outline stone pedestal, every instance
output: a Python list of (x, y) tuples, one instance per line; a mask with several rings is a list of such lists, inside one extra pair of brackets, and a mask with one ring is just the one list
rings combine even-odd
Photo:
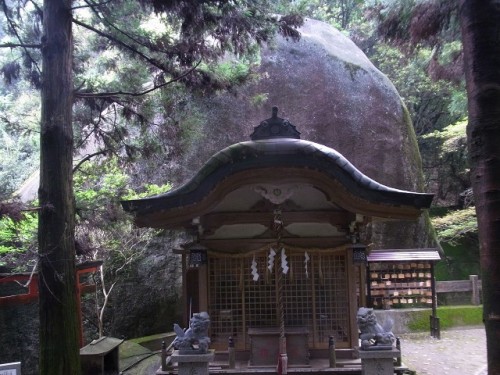
[(209, 362), (214, 359), (214, 350), (209, 350), (209, 352), (205, 354), (179, 354), (179, 350), (175, 350), (171, 356), (171, 362), (178, 363), (178, 375), (209, 375)]
[(392, 349), (382, 350), (360, 350), (358, 351), (362, 364), (362, 375), (394, 375), (394, 358), (401, 357), (401, 352), (393, 347)]

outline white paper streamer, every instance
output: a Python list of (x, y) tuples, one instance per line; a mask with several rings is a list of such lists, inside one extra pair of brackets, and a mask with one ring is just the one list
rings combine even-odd
[(285, 249), (283, 247), (281, 250), (281, 266), (283, 274), (287, 274), (289, 270), (287, 259), (287, 257), (285, 253)]
[(274, 264), (276, 253), (276, 252), (272, 247), (268, 256), (268, 270), (272, 273), (274, 268)]
[(306, 252), (305, 252), (304, 256), (305, 260), (304, 258), (305, 272), (306, 278), (308, 278), (309, 277), (308, 272), (308, 262), (310, 261), (310, 257), (308, 253)]
[(257, 264), (255, 259), (255, 255), (254, 255), (251, 266), (251, 273), (253, 277), (253, 281), (258, 281), (259, 278), (259, 274), (257, 268)]

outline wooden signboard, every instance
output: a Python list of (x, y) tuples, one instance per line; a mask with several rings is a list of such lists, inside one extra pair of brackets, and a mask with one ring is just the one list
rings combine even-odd
[(0, 375), (21, 375), (21, 362), (11, 362), (13, 363), (0, 364)]

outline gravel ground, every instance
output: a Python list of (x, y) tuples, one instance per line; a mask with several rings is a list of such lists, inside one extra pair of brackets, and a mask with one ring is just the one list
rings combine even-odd
[[(403, 364), (412, 370), (416, 371), (416, 375), (487, 375), (486, 360), (486, 343), (484, 327), (474, 327), (442, 331), (440, 340), (430, 337), (429, 333), (413, 333), (400, 335), (401, 341)], [(149, 351), (141, 347), (140, 352), (132, 351), (128, 354), (128, 360), (134, 362), (144, 356), (145, 360), (133, 368), (122, 373), (126, 375), (138, 375), (155, 374), (159, 366), (159, 355), (151, 356), (147, 355)], [(122, 357), (122, 372), (128, 363)]]
[(483, 327), (476, 327), (453, 330), (442, 331), (440, 340), (430, 337), (429, 333), (418, 333), (404, 334), (400, 335), (403, 364), (420, 375), (486, 375), (486, 344), (485, 331)]

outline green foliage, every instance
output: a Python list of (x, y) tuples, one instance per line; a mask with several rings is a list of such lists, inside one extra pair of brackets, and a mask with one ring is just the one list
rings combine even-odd
[[(4, 72), (4, 79), (0, 79), (0, 198), (10, 196), (19, 186), (35, 169), (38, 162), (38, 148), (39, 136), (38, 129), (40, 117), (40, 98), (38, 92), (31, 88), (27, 82), (21, 79), (21, 75), (14, 75), (7, 78)], [(8, 64), (17, 64), (21, 55), (15, 51), (0, 50), (0, 70)], [(0, 43), (4, 42), (7, 38), (0, 38)]]
[(0, 255), (10, 253), (26, 252), (30, 249), (32, 249), (36, 241), (36, 237), (38, 225), (38, 218), (36, 213), (24, 213), (22, 220), (17, 222), (6, 216), (3, 216), (0, 220)]
[(74, 176), (74, 189), (77, 211), (81, 212), (85, 210), (95, 210), (104, 207), (113, 202), (118, 202), (120, 196), (124, 194), (127, 187), (128, 177), (119, 166), (116, 159), (112, 159), (106, 163), (97, 163), (91, 162), (83, 164)]
[(219, 63), (205, 64), (200, 66), (200, 70), (206, 71), (215, 80), (223, 87), (228, 87), (246, 82), (251, 73), (251, 68), (253, 64), (251, 60), (243, 58), (243, 59), (224, 61)]
[(439, 240), (445, 254), (445, 258), (440, 262), (438, 262), (435, 269), (437, 280), (465, 280), (472, 274), (480, 274), (479, 255), (478, 231), (475, 207), (466, 207), (468, 208), (457, 210), (448, 210), (442, 213), (441, 216), (432, 218), (432, 222), (436, 231)]
[(440, 242), (446, 257), (436, 264), (435, 271), (436, 279), (441, 281), (450, 280), (467, 280), (470, 275), (477, 275), (481, 274), (479, 260), (479, 251), (477, 241), (463, 240), (464, 241), (452, 244), (445, 242)]
[(441, 130), (436, 130), (423, 136), (423, 138), (433, 138), (442, 141), (442, 152), (445, 153), (456, 152), (458, 149), (463, 147), (466, 139), (466, 134), (467, 120), (462, 120), (448, 126)]
[(282, 0), (277, 2), (276, 7), (276, 12), (293, 12), (329, 23), (339, 29), (346, 30), (355, 23), (362, 23), (363, 11), (365, 1), (361, 0), (305, 0), (291, 1)]
[(163, 185), (151, 184), (144, 184), (142, 193), (138, 193), (132, 190), (129, 190), (128, 193), (121, 197), (124, 200), (128, 200), (139, 199), (158, 195), (163, 194), (171, 190), (172, 185), (169, 183)]
[(118, 202), (123, 199), (137, 199), (149, 196), (161, 194), (170, 190), (172, 186), (168, 183), (163, 185), (151, 184), (144, 184), (142, 188), (142, 192), (137, 192), (128, 187), (129, 178), (122, 166), (120, 166), (117, 159), (112, 159), (85, 163), (75, 174), (74, 179), (74, 188), (76, 207), (77, 211), (82, 219), (88, 219), (92, 217), (94, 221), (102, 221), (100, 225), (112, 225), (105, 222), (110, 219), (127, 221), (124, 214), (117, 216), (109, 215), (112, 211), (117, 215), (121, 210)]
[(421, 137), (421, 145), (424, 158), (428, 163), (433, 165), (431, 171), (439, 186), (436, 202), (436, 204), (453, 205), (461, 207), (469, 205), (473, 202), (469, 197), (470, 189), (470, 173), (466, 141), (466, 132), (467, 120), (462, 120), (447, 126), (440, 130), (436, 130)]
[(269, 94), (267, 93), (259, 93), (261, 94), (256, 94), (250, 98), (251, 102), (254, 106), (259, 107), (266, 103), (268, 100)]
[(467, 94), (464, 82), (460, 86), (455, 89), (452, 89), (451, 94), (450, 102), (448, 106), (448, 110), (452, 118), (462, 118), (466, 115), (467, 111)]
[(380, 43), (375, 46), (371, 58), (375, 65), (383, 72), (387, 74), (398, 90), (408, 108), (413, 121), (415, 131), (418, 137), (436, 129), (441, 129), (456, 119), (451, 117), (448, 111), (451, 101), (451, 92), (450, 85), (443, 81), (433, 81), (426, 71), (431, 57), (432, 49), (423, 47), (415, 48), (410, 56), (399, 48), (386, 43)]
[[(440, 325), (441, 329), (448, 329), (457, 327), (481, 325), (483, 324), (483, 310), (481, 306), (442, 306), (437, 308), (437, 315), (440, 320)], [(429, 310), (424, 310), (420, 311), (414, 312), (411, 315), (411, 319), (408, 324), (408, 328), (413, 332), (421, 332), (429, 330)]]
[(454, 40), (449, 42), (444, 42), (441, 47), (441, 52), (439, 55), (438, 60), (440, 64), (445, 65), (455, 62), (458, 57), (462, 51), (462, 44), (461, 40)]
[(477, 234), (477, 221), (475, 209), (474, 207), (470, 207), (460, 210), (454, 210), (441, 217), (436, 217), (431, 220), (436, 230), (439, 239), (442, 241), (455, 244), (465, 237), (473, 234)]
[(468, 162), (466, 140), (466, 134), (467, 120), (462, 120), (447, 126), (441, 130), (436, 130), (423, 136), (424, 140), (428, 139), (438, 141), (439, 152), (439, 156), (448, 166), (451, 162), (456, 174), (467, 175), (469, 171), (468, 166)]

